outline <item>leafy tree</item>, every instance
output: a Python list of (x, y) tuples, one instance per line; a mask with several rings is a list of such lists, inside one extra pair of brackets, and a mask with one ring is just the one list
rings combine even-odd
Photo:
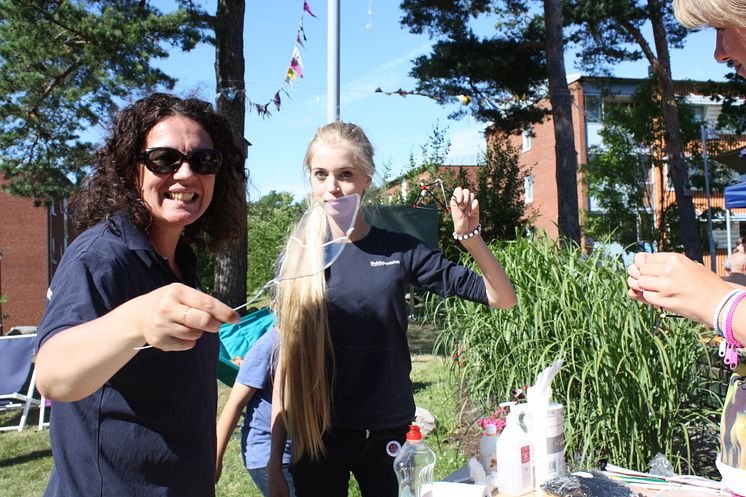
[(176, 80), (151, 65), (153, 61), (167, 56), (170, 46), (188, 50), (203, 38), (204, 21), (200, 21), (192, 1), (181, 1), (182, 8), (165, 15), (147, 2), (131, 0), (105, 1), (80, 1), (0, 0), (0, 151), (0, 168), (7, 182), (4, 186), (10, 193), (46, 201), (68, 195), (84, 177), (93, 145), (88, 140), (86, 132), (108, 119), (120, 100), (161, 87), (172, 88)]
[[(647, 60), (656, 79), (656, 96), (660, 106), (667, 154), (679, 214), (684, 251), (689, 258), (702, 261), (702, 250), (699, 229), (689, 188), (689, 180), (684, 154), (685, 139), (681, 131), (681, 121), (678, 101), (675, 96), (669, 53), (671, 47), (681, 47), (688, 31), (675, 20), (672, 3), (664, 0), (570, 0), (564, 3), (565, 20), (575, 28), (570, 39), (579, 44), (581, 61), (585, 68), (598, 71), (607, 65), (626, 61)], [(652, 28), (653, 42), (648, 41), (643, 32), (648, 28)]]
[[(493, 121), (493, 128), (516, 132), (522, 124), (541, 119), (541, 111), (535, 104), (547, 96), (543, 82), (547, 75), (543, 39), (545, 31), (538, 3), (513, 0), (460, 0), (452, 3), (439, 0), (404, 0), (401, 7), (405, 12), (402, 23), (416, 33), (426, 32), (439, 39), (430, 55), (416, 59), (412, 75), (419, 80), (418, 90), (429, 92), (445, 102), (454, 101), (460, 95), (475, 95), (468, 107), (477, 118)], [(563, 14), (568, 41), (579, 44), (582, 64), (593, 73), (602, 72), (607, 65), (622, 61), (647, 59), (658, 80), (657, 94), (662, 111), (667, 149), (670, 161), (685, 250), (689, 257), (701, 260), (700, 239), (689, 189), (678, 113), (671, 75), (669, 47), (680, 47), (687, 32), (673, 17), (671, 3), (660, 0), (569, 0), (563, 3)], [(481, 37), (474, 33), (469, 21), (489, 13), (496, 19), (494, 35)], [(646, 40), (644, 28), (652, 26), (653, 44)]]
[(521, 170), (519, 162), (519, 152), (511, 143), (507, 136), (500, 137), (496, 136), (488, 145), (486, 153), (479, 162), (480, 168), (478, 172), (477, 187), (483, 238), (488, 241), (514, 239), (517, 231), (529, 224), (534, 214), (530, 212), (527, 218), (525, 206), (522, 196), (524, 192), (524, 179), (529, 172)]
[[(560, 2), (556, 0), (544, 0), (543, 5), (544, 16), (528, 2), (508, 0), (463, 0), (456, 2), (444, 2), (440, 0), (404, 0), (400, 6), (406, 13), (401, 22), (415, 33), (427, 32), (437, 40), (430, 55), (416, 58), (411, 75), (418, 79), (418, 91), (430, 93), (444, 103), (460, 100), (468, 104), (453, 116), (463, 115), (469, 110), (477, 118), (491, 123), (490, 130), (494, 133), (500, 132), (517, 133), (551, 113), (555, 124), (556, 177), (559, 206), (558, 228), (564, 241), (580, 242), (576, 183), (577, 161), (571, 119), (571, 97), (567, 91), (563, 54), (562, 17)], [(485, 36), (477, 35), (470, 21), (490, 15), (497, 19), (495, 32)], [(552, 100), (551, 110), (539, 103), (548, 97)]]
[(421, 146), (421, 159), (418, 165), (414, 157), (410, 157), (410, 166), (403, 176), (410, 186), (406, 198), (399, 197), (393, 201), (412, 206), (420, 200), (421, 192), (420, 183), (432, 183), (436, 178), (441, 181), (443, 187), (433, 186), (433, 193), (444, 206), (429, 198), (419, 203), (424, 206), (438, 209), (440, 214), (439, 231), (439, 245), (444, 252), (453, 256), (462, 248), (453, 238), (451, 214), (443, 207), (449, 205), (451, 192), (458, 186), (475, 191), (480, 205), (480, 219), (482, 226), (482, 237), (486, 240), (503, 239), (514, 239), (516, 227), (526, 225), (529, 221), (524, 215), (524, 206), (522, 201), (524, 172), (520, 169), (518, 152), (510, 143), (507, 136), (496, 137), (490, 141), (486, 154), (478, 160), (478, 170), (475, 178), (471, 178), (465, 167), (443, 167), (450, 148), (450, 144), (443, 129), (436, 125), (433, 129), (425, 144)]
[[(431, 95), (442, 103), (465, 103), (450, 117), (460, 117), (470, 112), (479, 120), (492, 123), (492, 129), (520, 133), (528, 124), (542, 120), (547, 111), (535, 105), (546, 97), (546, 65), (544, 55), (544, 20), (528, 11), (528, 2), (509, 2), (517, 5), (506, 5), (507, 2), (483, 0), (402, 0), (401, 7), (404, 14), (400, 22), (415, 34), (426, 33), (436, 40), (429, 55), (420, 56), (414, 60), (411, 75), (417, 79), (417, 91)], [(499, 17), (495, 32), (488, 36), (481, 36), (475, 32), (471, 21), (493, 13)]]
[[(662, 144), (665, 131), (656, 94), (656, 83), (654, 78), (637, 88), (629, 104), (606, 105), (603, 127), (601, 134), (605, 147), (592, 149), (592, 158), (584, 169), (590, 194), (601, 209), (587, 214), (583, 230), (594, 239), (609, 238), (633, 249), (681, 250), (682, 239), (677, 210), (671, 203), (672, 194), (668, 187), (667, 169)], [(692, 182), (695, 187), (703, 187), (704, 181), (699, 134), (699, 123), (694, 118), (692, 108), (680, 97), (676, 105), (680, 108), (682, 134), (692, 153), (687, 165), (692, 172)], [(727, 170), (713, 163), (709, 171), (712, 189), (716, 191), (727, 185), (731, 178)], [(656, 178), (654, 185), (651, 178)]]
[(291, 193), (272, 191), (255, 202), (249, 204), (248, 211), (248, 273), (247, 286), (251, 292), (255, 292), (263, 285), (274, 277), (276, 262), (287, 238), (291, 226), (300, 219), (305, 209), (304, 204), (295, 202)]
[(546, 30), (546, 38), (545, 42), (548, 74), (549, 98), (552, 110), (553, 128), (555, 139), (555, 181), (557, 186), (558, 208), (557, 224), (561, 244), (567, 245), (573, 243), (578, 247), (582, 238), (580, 234), (577, 178), (578, 162), (573, 125), (572, 110), (573, 99), (567, 87), (567, 79), (564, 61), (563, 17), (562, 13), (561, 0), (544, 0), (544, 14)]
[[(245, 105), (245, 92), (243, 43), (245, 0), (218, 0), (217, 11), (214, 24), (216, 53), (217, 108), (232, 124), (236, 140), (244, 145), (244, 153), (247, 153), (247, 143), (244, 137)], [(246, 284), (247, 266), (247, 227), (244, 223), (237, 227), (239, 238), (216, 254), (213, 295), (230, 306), (236, 307), (246, 302), (247, 292)], [(246, 195), (246, 183), (242, 182), (242, 192)]]
[(703, 95), (711, 97), (714, 101), (721, 102), (721, 111), (718, 117), (718, 128), (731, 130), (737, 134), (743, 134), (746, 129), (746, 98), (746, 79), (735, 73), (731, 73), (726, 76), (728, 82), (712, 82), (700, 89)]

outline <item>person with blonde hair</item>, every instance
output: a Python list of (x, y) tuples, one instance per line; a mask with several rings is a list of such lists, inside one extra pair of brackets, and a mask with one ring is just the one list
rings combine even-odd
[(674, 0), (675, 15), (684, 26), (691, 28), (713, 27), (717, 29), (716, 44), (714, 58), (720, 62), (731, 62), (740, 76), (746, 77), (746, 3), (742, 0)]
[[(397, 497), (397, 483), (392, 463), (416, 411), (410, 375), (411, 361), (407, 338), (407, 313), (405, 294), (410, 283), (445, 297), (453, 295), (499, 308), (508, 308), (516, 304), (516, 296), (505, 272), (480, 236), (479, 204), (472, 191), (456, 187), (450, 202), (455, 237), (476, 261), (482, 275), (447, 260), (440, 251), (433, 250), (409, 235), (391, 232), (370, 225), (359, 212), (347, 243), (332, 265), (305, 278), (281, 278), (297, 258), (288, 255), (302, 238), (307, 248), (313, 238), (293, 233), (280, 266), (280, 281), (276, 301), (281, 345), (273, 401), (272, 450), (268, 467), (271, 497), (288, 495), (281, 469), (282, 453), (288, 433), (293, 441), (292, 472), (298, 497), (347, 497), (350, 472), (355, 476), (364, 497)], [(372, 145), (359, 125), (336, 122), (320, 127), (308, 147), (304, 162), (310, 181), (313, 200), (333, 210), (350, 196), (363, 197), (370, 187), (375, 170)], [(295, 269), (289, 273), (304, 273)]]
[[(718, 333), (725, 362), (733, 369), (721, 419), (720, 451), (716, 464), (723, 478), (723, 485), (736, 497), (746, 497), (746, 364), (740, 363), (738, 350), (746, 343), (746, 290), (720, 278), (700, 263), (691, 260), (682, 254), (670, 253), (637, 253), (627, 270), (628, 276), (629, 296), (637, 301), (658, 307), (711, 326)], [(742, 0), (674, 0), (675, 14), (682, 23), (690, 28), (709, 26), (717, 28), (715, 58), (722, 62), (732, 62), (740, 76), (746, 76), (746, 3)], [(744, 265), (740, 250), (733, 254), (731, 268)]]

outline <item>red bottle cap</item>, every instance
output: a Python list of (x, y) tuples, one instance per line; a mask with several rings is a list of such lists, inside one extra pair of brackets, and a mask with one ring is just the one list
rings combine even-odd
[(420, 431), (420, 427), (417, 425), (410, 425), (409, 427), (409, 431), (406, 435), (406, 440), (409, 441), (418, 441), (422, 440), (422, 435)]

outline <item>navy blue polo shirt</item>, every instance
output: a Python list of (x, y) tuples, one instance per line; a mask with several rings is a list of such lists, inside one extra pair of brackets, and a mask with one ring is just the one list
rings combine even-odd
[[(96, 392), (77, 402), (52, 402), (51, 443), (55, 464), (45, 496), (147, 496), (214, 497), (216, 386), (218, 335), (206, 332), (191, 351), (166, 352), (153, 348), (140, 351)], [(146, 236), (132, 225), (124, 215), (118, 215), (91, 228), (77, 237), (65, 253), (48, 291), (46, 309), (38, 332), (39, 348), (50, 337), (69, 328), (100, 317), (128, 300), (174, 282), (181, 282), (197, 288), (196, 259), (190, 249), (180, 242), (175, 258), (183, 276), (182, 281), (171, 271), (166, 260), (156, 253)]]
[(411, 236), (372, 227), (368, 235), (356, 242), (346, 245), (340, 256), (327, 271), (327, 288), (329, 325), (334, 352), (335, 371), (333, 383), (333, 425), (342, 428), (379, 430), (409, 424), (414, 417), (415, 407), (411, 378), (411, 361), (407, 335), (408, 322), (406, 296), (410, 284), (435, 293), (443, 297), (456, 296), (484, 304), (488, 303), (485, 285), (480, 275), (445, 258), (442, 252), (428, 248), (424, 243)]

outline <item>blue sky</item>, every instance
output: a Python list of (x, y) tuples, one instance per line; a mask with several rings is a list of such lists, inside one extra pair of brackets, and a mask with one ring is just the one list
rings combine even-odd
[[(400, 27), (399, 0), (358, 0), (341, 2), (341, 119), (362, 125), (376, 149), (376, 163), (380, 172), (387, 163), (395, 176), (406, 167), (412, 154), (416, 156), (436, 125), (446, 129), (451, 142), (450, 156), (455, 157), (475, 155), (484, 149), (483, 124), (470, 117), (459, 120), (448, 120), (447, 116), (456, 107), (440, 105), (427, 97), (387, 95), (373, 92), (378, 86), (385, 91), (413, 90), (416, 82), (408, 76), (412, 59), (429, 52), (431, 42), (426, 35), (413, 35)], [(247, 112), (245, 136), (251, 143), (247, 165), (251, 177), (250, 198), (255, 199), (273, 190), (293, 192), (297, 196), (306, 191), (302, 166), (305, 149), (316, 129), (326, 121), (326, 59), (327, 39), (326, 0), (307, 0), (317, 19), (307, 14), (303, 17), (307, 42), (298, 47), (304, 68), (303, 77), (288, 88), (290, 98), (283, 94), (280, 112), (270, 106), (272, 116), (264, 118), (252, 111)], [(245, 31), (246, 96), (250, 101), (263, 104), (271, 100), (283, 81), (292, 55), (304, 0), (248, 0), (246, 4)], [(194, 93), (211, 102), (215, 100), (214, 47), (201, 46), (188, 53), (176, 52), (157, 65), (179, 80), (174, 92), (178, 94)], [(714, 30), (707, 30), (689, 36), (684, 49), (672, 51), (673, 74), (676, 79), (723, 80), (730, 68), (713, 60)], [(647, 71), (647, 63), (624, 63), (614, 69), (614, 75), (622, 77), (644, 77)], [(172, 1), (153, 2), (164, 10), (171, 10)], [(571, 57), (567, 56), (567, 73), (577, 72)], [(202, 2), (209, 12), (215, 12), (215, 0)]]

